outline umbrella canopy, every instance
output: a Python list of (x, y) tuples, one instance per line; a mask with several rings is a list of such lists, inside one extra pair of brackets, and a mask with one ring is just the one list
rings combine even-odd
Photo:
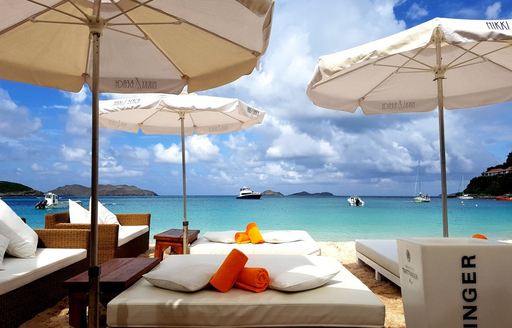
[(237, 99), (206, 96), (191, 94), (172, 95), (154, 94), (147, 94), (136, 97), (104, 101), (100, 101), (100, 126), (130, 132), (137, 133), (139, 130), (146, 134), (166, 134), (181, 135), (182, 155), (183, 209), (183, 253), (188, 254), (188, 233), (186, 180), (185, 147), (184, 136), (194, 134), (217, 134), (237, 131), (262, 123), (265, 113), (256, 109)]
[(321, 57), (313, 77), (308, 86), (307, 93), (310, 99), (318, 106), (351, 112), (355, 112), (359, 106), (365, 114), (376, 114), (431, 111), (437, 107), (439, 111), (439, 125), (443, 215), (443, 235), (448, 236), (446, 173), (444, 138), (444, 108), (449, 109), (475, 107), (512, 100), (512, 20), (469, 20), (437, 18), (391, 36), (350, 49)]
[(185, 85), (190, 91), (212, 88), (232, 81), (245, 74), (250, 74), (268, 45), (273, 9), (273, 0), (190, 0), (184, 1), (146, 0), (0, 0), (0, 78), (71, 91), (79, 91), (86, 82), (92, 91), (91, 199), (90, 270), (89, 327), (98, 326), (99, 276), (100, 269), (97, 262), (97, 199), (99, 143), (98, 114), (99, 92), (139, 93), (160, 92), (179, 93)]

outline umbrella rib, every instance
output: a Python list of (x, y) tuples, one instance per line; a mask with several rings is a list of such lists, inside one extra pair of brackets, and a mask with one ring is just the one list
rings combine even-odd
[(257, 57), (261, 55), (262, 54), (258, 51), (253, 50), (246, 47), (231, 40), (212, 31), (206, 29), (200, 26), (190, 22), (180, 17), (171, 14), (154, 7), (149, 5), (143, 5), (148, 8), (149, 8), (169, 17), (170, 17), (194, 27), (208, 34), (210, 34), (230, 43), (247, 51)]
[(144, 36), (141, 36), (131, 33), (124, 31), (119, 30), (111, 27), (107, 27), (105, 28), (111, 31), (127, 35), (137, 38), (139, 38), (143, 40), (147, 40), (148, 39)]
[[(36, 17), (45, 13), (51, 10), (52, 9), (45, 8), (45, 9), (25, 19), (20, 21), (15, 24), (11, 25), (4, 29), (0, 31), (0, 36), (23, 24), (32, 20)], [(56, 7), (61, 5), (67, 1), (68, 0), (64, 0), (54, 5)]]
[(383, 84), (402, 68), (406, 65), (411, 61), (415, 61), (416, 62), (424, 65), (428, 67), (430, 67), (428, 65), (421, 62), (415, 59), (420, 53), (428, 47), (430, 43), (427, 43), (424, 47), (420, 48), (414, 55), (413, 57), (402, 55), (404, 57), (408, 59), (406, 62), (396, 68), (396, 70), (392, 72), (387, 76), (360, 98), (360, 100), (364, 100), (368, 95)]
[(425, 49), (427, 48), (429, 44), (425, 45), (427, 46), (421, 48), (419, 52), (417, 53), (412, 57), (406, 55), (401, 53), (399, 55), (417, 63), (421, 65), (425, 66), (429, 69), (432, 70), (433, 68), (434, 67), (427, 64), (416, 59), (414, 58)]
[(114, 19), (123, 15), (125, 15), (129, 12), (134, 10), (142, 6), (147, 6), (145, 5), (155, 0), (148, 0), (145, 2), (137, 3), (139, 4), (127, 10), (123, 10), (114, 0), (110, 0), (112, 4), (113, 2), (120, 11), (120, 13), (108, 18), (108, 19), (105, 20), (105, 23), (107, 23)]
[(89, 25), (85, 23), (71, 22), (54, 21), (48, 20), (39, 20), (35, 19), (31, 21), (34, 23), (40, 23), (57, 24), (72, 25), (76, 25), (87, 26)]
[[(76, 19), (81, 21), (85, 23), (86, 21), (86, 19), (79, 17), (69, 13), (63, 11), (56, 8), (56, 7), (61, 5), (64, 3), (68, 2), (70, 1), (66, 0), (57, 5), (53, 7), (37, 2), (39, 1), (31, 0), (24, 0), (26, 1), (34, 4), (39, 5), (46, 8), (46, 9), (55, 11), (62, 14)], [(42, 13), (38, 14), (39, 15)]]
[(88, 16), (81, 8), (72, 1), (71, 0), (67, 0), (67, 2), (74, 6), (86, 19)]
[(469, 52), (467, 51), (473, 49), (478, 45), (481, 43), (479, 42), (473, 46), (468, 49), (468, 50), (464, 50), (463, 53), (458, 56), (445, 66), (448, 68), (455, 67), (462, 64), (475, 60), (477, 58), (472, 58), (468, 60), (462, 62), (456, 65), (451, 66), (454, 63), (459, 59)]
[[(180, 67), (176, 64), (174, 60), (167, 55), (154, 41), (145, 31), (136, 24), (130, 16), (125, 14), (125, 15), (129, 21), (136, 25), (134, 25), (145, 37), (156, 49), (158, 49), (163, 56), (179, 71), (182, 76), (188, 80), (188, 77)], [(120, 10), (123, 11), (121, 7), (115, 2), (113, 2), (116, 7)]]
[[(375, 66), (384, 67), (398, 68), (405, 69), (409, 69), (424, 72), (428, 72), (432, 70), (430, 69), (425, 69), (416, 67), (402, 66), (401, 67), (396, 65), (377, 64), (374, 64)], [(406, 73), (404, 72), (399, 72), (402, 73)]]
[[(467, 50), (470, 53), (478, 57), (484, 59), (482, 60), (487, 61), (506, 70), (510, 72), (512, 72), (512, 69), (511, 69), (488, 58), (486, 56), (495, 52), (500, 51), (504, 49), (512, 46), (512, 45), (507, 45), (503, 47), (481, 55), (469, 50)], [(464, 48), (458, 45), (454, 45), (454, 46), (466, 51)]]
[(107, 26), (126, 26), (145, 25), (179, 25), (183, 22), (179, 21), (175, 21), (177, 22), (151, 22), (143, 23), (145, 22), (135, 23), (108, 23)]

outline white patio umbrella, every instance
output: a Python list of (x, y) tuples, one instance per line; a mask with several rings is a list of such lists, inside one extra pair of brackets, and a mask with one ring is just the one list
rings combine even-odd
[(183, 202), (183, 253), (188, 254), (188, 231), (187, 208), (185, 148), (185, 136), (195, 134), (218, 134), (238, 131), (262, 123), (265, 113), (251, 107), (238, 99), (215, 97), (192, 94), (171, 95), (157, 94), (148, 94), (135, 97), (103, 101), (100, 101), (100, 127), (109, 128), (128, 132), (137, 133), (139, 130), (146, 134), (164, 134), (181, 135)]
[(98, 172), (98, 92), (142, 93), (149, 92), (162, 92), (179, 93), (186, 84), (190, 91), (207, 89), (228, 83), (245, 74), (250, 74), (268, 45), (273, 9), (273, 0), (191, 0), (184, 1), (147, 0), (0, 0), (0, 78), (78, 92), (86, 82), (92, 91), (91, 238), (90, 247), (90, 293), (89, 326), (98, 326), (99, 270), (97, 262), (97, 194)]
[(443, 236), (448, 237), (448, 225), (444, 123), (444, 109), (451, 109), (475, 107), (512, 100), (512, 20), (469, 20), (437, 18), (388, 37), (347, 50), (321, 57), (313, 77), (308, 86), (307, 93), (310, 99), (317, 105), (322, 107), (352, 112), (360, 107), (365, 114), (376, 114), (433, 111), (437, 106), (439, 113), (439, 130), (443, 215)]

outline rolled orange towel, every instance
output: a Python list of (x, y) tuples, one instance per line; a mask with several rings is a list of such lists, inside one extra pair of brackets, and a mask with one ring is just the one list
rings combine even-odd
[(263, 268), (244, 268), (240, 273), (234, 287), (247, 290), (258, 293), (262, 292), (268, 288), (270, 280), (269, 275), (267, 270)]
[(235, 242), (238, 244), (243, 244), (250, 243), (251, 241), (248, 234), (245, 232), (236, 232), (235, 235)]
[(472, 238), (481, 239), (488, 239), (485, 235), (478, 233), (473, 235), (472, 234)]
[(255, 244), (259, 244), (264, 243), (264, 240), (262, 236), (256, 223), (252, 222), (248, 224), (246, 228), (246, 232), (248, 235), (250, 239), (251, 243)]
[(240, 273), (248, 260), (247, 256), (243, 253), (237, 249), (233, 249), (228, 255), (223, 262), (219, 268), (210, 280), (210, 284), (220, 292), (226, 292), (230, 290), (234, 285)]

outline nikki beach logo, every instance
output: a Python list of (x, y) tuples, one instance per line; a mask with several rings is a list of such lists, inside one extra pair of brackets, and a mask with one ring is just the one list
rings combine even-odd
[(135, 79), (125, 79), (115, 80), (115, 87), (118, 89), (129, 89), (150, 90), (154, 90), (158, 88), (158, 82), (153, 80), (145, 80), (137, 78), (133, 78)]
[(487, 24), (486, 25), (489, 30), (510, 30), (509, 22), (507, 21), (489, 21), (485, 23)]
[(394, 101), (390, 102), (382, 103), (381, 108), (384, 111), (390, 111), (388, 110), (397, 111), (406, 110), (415, 108), (416, 104), (417, 103), (413, 101), (399, 100), (398, 101)]

